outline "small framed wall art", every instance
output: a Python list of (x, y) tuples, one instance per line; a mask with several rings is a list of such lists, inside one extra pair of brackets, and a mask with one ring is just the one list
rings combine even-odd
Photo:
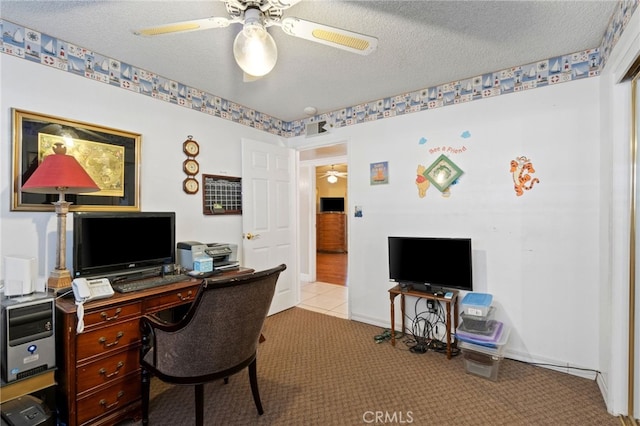
[(384, 162), (370, 163), (370, 185), (374, 185), (387, 184), (389, 183), (389, 177), (388, 162)]
[(458, 178), (463, 174), (463, 171), (444, 154), (442, 154), (427, 168), (423, 174), (423, 176), (429, 180), (439, 191), (443, 192)]

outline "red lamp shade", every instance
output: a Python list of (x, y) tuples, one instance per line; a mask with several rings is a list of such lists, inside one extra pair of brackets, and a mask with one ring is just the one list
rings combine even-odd
[(40, 193), (70, 193), (74, 194), (88, 192), (94, 192), (100, 189), (93, 179), (89, 175), (74, 157), (66, 154), (66, 147), (58, 142), (53, 148), (54, 154), (46, 156), (34, 172), (24, 184), (21, 189), (25, 192)]

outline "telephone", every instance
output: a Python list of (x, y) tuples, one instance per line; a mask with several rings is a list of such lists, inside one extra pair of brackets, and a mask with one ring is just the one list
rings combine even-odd
[(114, 291), (110, 284), (109, 280), (105, 278), (88, 280), (84, 278), (75, 278), (72, 283), (72, 288), (75, 298), (75, 302), (77, 306), (77, 318), (78, 316), (77, 332), (82, 333), (84, 329), (84, 303), (88, 301), (110, 297), (114, 295)]
[(110, 297), (114, 295), (114, 291), (111, 286), (109, 280), (106, 278), (88, 280), (84, 278), (75, 278), (72, 283), (72, 287), (76, 301), (83, 302)]

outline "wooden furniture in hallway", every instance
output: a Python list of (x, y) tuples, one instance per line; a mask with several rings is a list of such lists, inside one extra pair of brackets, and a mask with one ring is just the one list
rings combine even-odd
[(347, 253), (324, 253), (318, 252), (316, 255), (316, 281), (340, 285), (346, 285), (347, 275)]
[(346, 239), (346, 215), (340, 212), (317, 213), (316, 223), (317, 239), (317, 250), (321, 252), (334, 252), (341, 253), (346, 252), (347, 248)]

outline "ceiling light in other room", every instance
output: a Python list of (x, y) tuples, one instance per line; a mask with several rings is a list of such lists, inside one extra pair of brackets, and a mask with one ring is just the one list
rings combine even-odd
[(336, 183), (338, 180), (338, 179), (335, 175), (331, 175), (327, 177), (327, 181), (332, 184)]
[(239, 32), (235, 39), (233, 46), (233, 52), (237, 63), (244, 72), (252, 76), (259, 77), (266, 75), (274, 68), (277, 60), (277, 47), (272, 37), (267, 31), (262, 21), (262, 12), (258, 9), (254, 7), (249, 7), (245, 12), (245, 21), (243, 30)]

